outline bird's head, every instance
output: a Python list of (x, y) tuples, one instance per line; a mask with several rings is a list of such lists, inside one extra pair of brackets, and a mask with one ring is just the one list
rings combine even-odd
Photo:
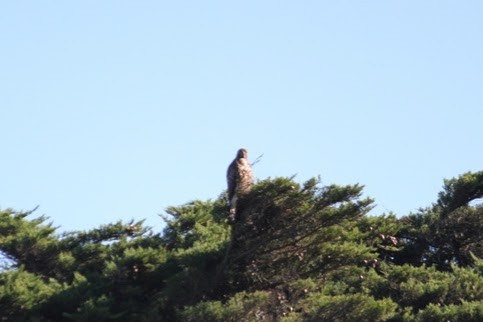
[(248, 153), (247, 149), (243, 148), (242, 148), (238, 150), (237, 155), (237, 159), (244, 158), (248, 158)]

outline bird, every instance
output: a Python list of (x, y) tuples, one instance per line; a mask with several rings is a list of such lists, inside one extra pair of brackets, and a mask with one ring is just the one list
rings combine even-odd
[(227, 170), (228, 201), (230, 210), (230, 217), (234, 219), (237, 203), (238, 200), (245, 195), (251, 190), (254, 181), (253, 174), (250, 163), (248, 161), (248, 152), (246, 148), (242, 148), (237, 151), (236, 158), (231, 162)]

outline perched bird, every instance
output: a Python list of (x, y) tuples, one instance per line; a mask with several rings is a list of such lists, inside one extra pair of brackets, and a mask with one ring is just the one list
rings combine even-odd
[(228, 198), (230, 210), (230, 215), (234, 216), (235, 214), (237, 202), (243, 195), (249, 192), (253, 184), (253, 175), (251, 167), (248, 161), (248, 152), (244, 147), (238, 150), (236, 157), (229, 166), (227, 172)]

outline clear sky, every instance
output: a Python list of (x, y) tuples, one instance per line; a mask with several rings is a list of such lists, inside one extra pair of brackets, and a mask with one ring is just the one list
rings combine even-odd
[(187, 1), (82, 1), (3, 1), (0, 7), (0, 207), (27, 211), (39, 205), (38, 215), (45, 214), (63, 231), (88, 229), (119, 220), (144, 219), (158, 231), (163, 225), (158, 215), (167, 207), (197, 199), (214, 199), (224, 191), (226, 169), (240, 147), (248, 148), (252, 161), (263, 153), (262, 159), (254, 168), (256, 178), (295, 175), (298, 182), (320, 174), (323, 184), (365, 184), (365, 194), (374, 198), (378, 206), (371, 212), (376, 215), (391, 211), (403, 215), (434, 203), (445, 179), (467, 172), (483, 170), (483, 1)]

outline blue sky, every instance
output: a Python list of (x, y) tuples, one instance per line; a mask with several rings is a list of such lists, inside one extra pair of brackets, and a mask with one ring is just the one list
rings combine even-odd
[(180, 205), (195, 199), (215, 199), (225, 188), (225, 171), (240, 146), (248, 148), (252, 159), (265, 154), (254, 169), (256, 178), (296, 175), (298, 182), (320, 174), (323, 184), (364, 184), (366, 195), (373, 197), (378, 205), (372, 214), (392, 211), (401, 216), (435, 202), (444, 180), (469, 171), (482, 171), (483, 159), (483, 2), (477, 1), (12, 1), (0, 5), (0, 136), (1, 140), (0, 177), (0, 207), (28, 210), (40, 205), (37, 215), (46, 214), (61, 231), (82, 230), (122, 219), (147, 219), (147, 224), (161, 230), (162, 222), (158, 216), (167, 206)]

